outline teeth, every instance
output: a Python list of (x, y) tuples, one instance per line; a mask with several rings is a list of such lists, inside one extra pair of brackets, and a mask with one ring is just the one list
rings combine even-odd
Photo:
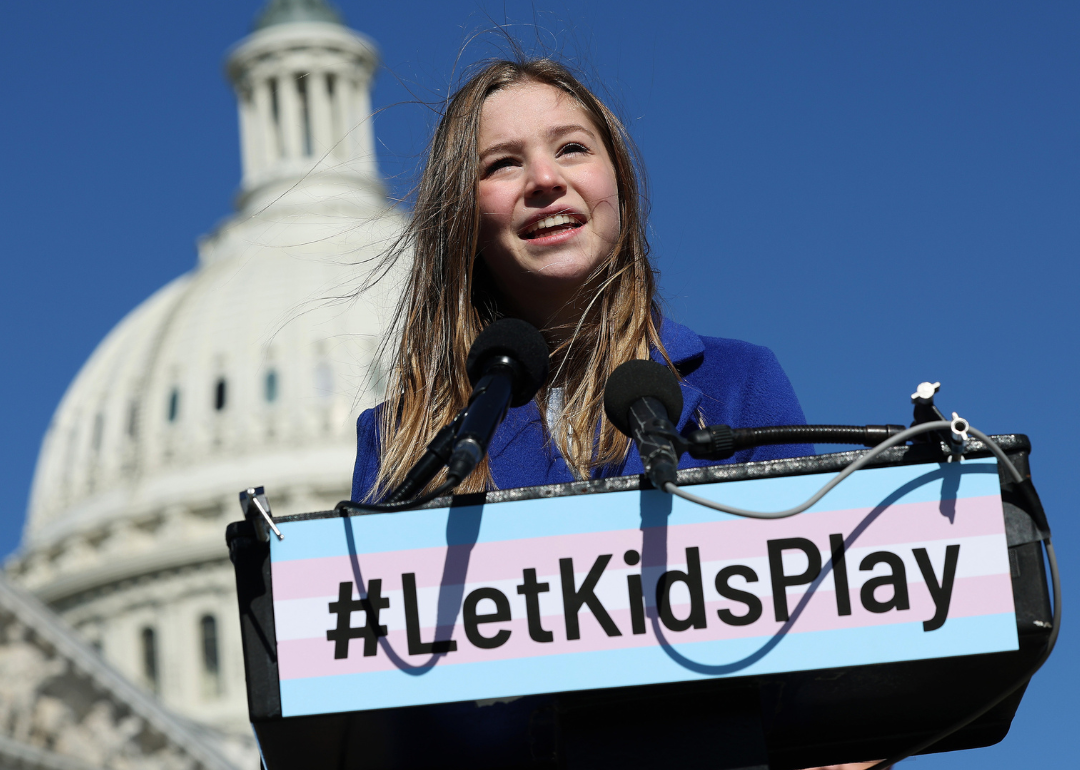
[(570, 224), (577, 224), (577, 220), (570, 216), (565, 214), (559, 214), (547, 217), (534, 223), (525, 229), (522, 234), (527, 236), (539, 230)]

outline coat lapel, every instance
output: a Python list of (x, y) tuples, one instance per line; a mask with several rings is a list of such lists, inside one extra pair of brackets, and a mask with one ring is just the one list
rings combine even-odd
[[(705, 347), (700, 337), (690, 329), (667, 318), (662, 318), (660, 332), (661, 340), (669, 358), (683, 376), (687, 375), (700, 365), (704, 357)], [(694, 415), (700, 405), (703, 398), (702, 392), (683, 381), (680, 385), (684, 400), (683, 411), (675, 428), (681, 433), (694, 419)], [(651, 358), (662, 365), (664, 361), (659, 351), (654, 349), (651, 353)]]

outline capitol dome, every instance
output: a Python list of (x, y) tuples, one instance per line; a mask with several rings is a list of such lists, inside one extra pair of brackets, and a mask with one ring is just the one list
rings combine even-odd
[(403, 224), (387, 203), (375, 164), (369, 88), (378, 58), (373, 43), (339, 23), (337, 14), (322, 0), (272, 0), (259, 18), (255, 32), (230, 51), (227, 68), (239, 102), (243, 173), (236, 213), (199, 242), (198, 265), (139, 305), (102, 341), (65, 393), (45, 436), (36, 468), (22, 546), (7, 567), (8, 576), (54, 608), (130, 679), (157, 693), (166, 706), (193, 719), (249, 735), (233, 576), (224, 539), (225, 525), (241, 517), (237, 494), (243, 488), (264, 484), (275, 514), (327, 509), (350, 494), (357, 414), (380, 399), (384, 376), (375, 358), (397, 290), (394, 273), (357, 299), (352, 296)]

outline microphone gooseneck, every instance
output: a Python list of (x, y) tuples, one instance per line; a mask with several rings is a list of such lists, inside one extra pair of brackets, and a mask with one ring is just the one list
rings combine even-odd
[(606, 415), (616, 428), (633, 439), (638, 449), (647, 476), (655, 488), (664, 490), (666, 482), (675, 483), (677, 466), (680, 453), (676, 448), (677, 435), (675, 427), (683, 408), (682, 393), (675, 375), (667, 367), (649, 360), (634, 360), (622, 364), (612, 372), (605, 387), (604, 402)]
[(527, 404), (547, 379), (549, 355), (547, 345), (539, 331), (525, 321), (507, 318), (491, 324), (477, 337), (469, 351), (466, 368), (473, 391), (456, 433), (447, 465), (447, 479), (459, 483), (473, 471), (485, 455), (491, 438), (509, 408)]
[(739, 450), (767, 445), (811, 443), (824, 444), (859, 444), (869, 447), (875, 446), (905, 430), (904, 425), (873, 425), (857, 426), (835, 425), (789, 425), (742, 428), (732, 428), (723, 424), (710, 426), (689, 433), (685, 438), (687, 452), (696, 459), (722, 460), (729, 458)]

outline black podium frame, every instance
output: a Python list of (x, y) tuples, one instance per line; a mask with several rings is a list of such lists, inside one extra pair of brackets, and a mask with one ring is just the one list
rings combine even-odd
[[(1044, 535), (1002, 472), (1002, 495), (1020, 649), (1012, 652), (701, 681), (536, 695), (496, 703), (470, 702), (285, 718), (281, 714), (271, 583), (269, 543), (257, 538), (253, 517), (228, 525), (227, 538), (236, 573), (250, 715), (268, 770), (315, 767), (402, 770), (425, 768), (570, 768), (770, 768), (780, 770), (880, 758), (907, 749), (987, 702), (1034, 664), (1045, 648), (1052, 618), (1041, 544)], [(799, 458), (692, 469), (678, 472), (681, 485), (838, 471), (866, 450)], [(423, 507), (443, 507), (651, 488), (641, 476), (496, 491), (435, 501)], [(927, 750), (936, 752), (992, 745), (1006, 736), (1025, 689), (1021, 688), (985, 715)], [(888, 449), (868, 468), (943, 461), (942, 449), (931, 444)], [(1028, 476), (1030, 444), (1025, 435), (994, 436), (1021, 473)], [(341, 516), (332, 511), (275, 518), (278, 522)], [(965, 457), (991, 456), (980, 442), (970, 441)]]

